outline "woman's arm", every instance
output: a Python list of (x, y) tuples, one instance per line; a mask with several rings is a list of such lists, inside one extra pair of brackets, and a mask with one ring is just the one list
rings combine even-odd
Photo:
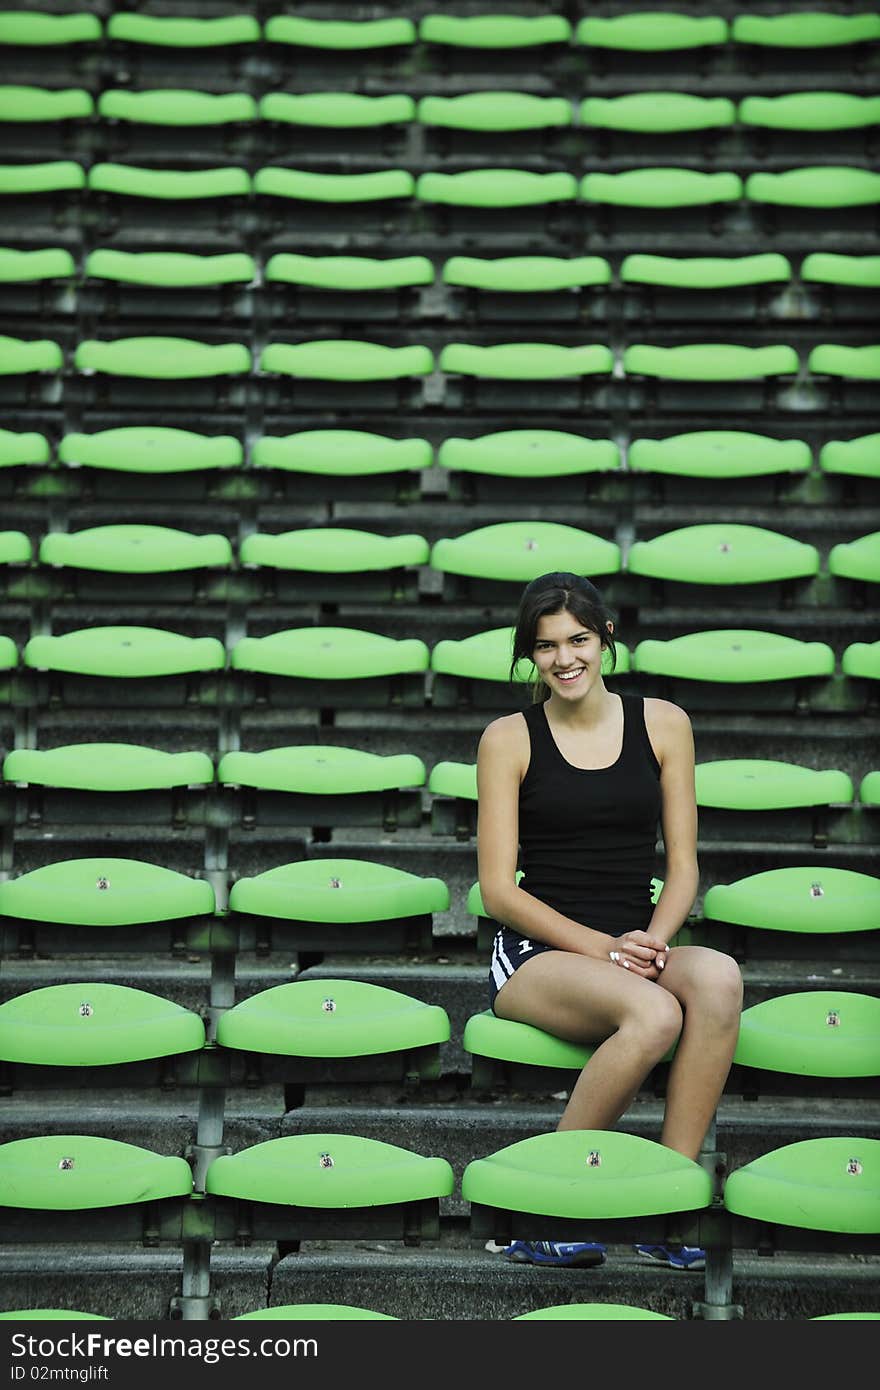
[(661, 822), (665, 853), (664, 885), (647, 929), (650, 934), (669, 943), (687, 918), (697, 895), (699, 884), (699, 870), (697, 856), (697, 815), (694, 766), (695, 762), (693, 733), (688, 714), (678, 706), (661, 699), (650, 698), (645, 701), (646, 726), (661, 768), (660, 777), (662, 801)]
[(479, 743), (477, 761), (478, 809), (477, 843), (479, 884), (484, 906), (489, 915), (526, 937), (563, 950), (607, 960), (615, 938), (569, 919), (516, 885), (519, 829), (518, 824), (519, 787), (529, 758), (528, 732), (521, 715), (510, 715), (493, 721), (484, 732)]

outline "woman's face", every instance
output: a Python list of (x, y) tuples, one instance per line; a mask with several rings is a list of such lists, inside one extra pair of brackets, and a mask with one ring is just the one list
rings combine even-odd
[(538, 672), (553, 695), (568, 701), (577, 699), (589, 692), (601, 678), (602, 644), (599, 634), (591, 629), (583, 627), (579, 620), (566, 610), (557, 613), (546, 615), (538, 620), (532, 657)]

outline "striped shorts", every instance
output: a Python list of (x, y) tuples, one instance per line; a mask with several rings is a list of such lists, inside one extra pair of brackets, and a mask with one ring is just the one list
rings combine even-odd
[(503, 926), (498, 929), (494, 938), (488, 979), (489, 991), (489, 1005), (493, 1012), (495, 1000), (499, 990), (520, 966), (533, 957), (545, 951), (555, 949), (547, 944), (520, 936), (510, 928)]

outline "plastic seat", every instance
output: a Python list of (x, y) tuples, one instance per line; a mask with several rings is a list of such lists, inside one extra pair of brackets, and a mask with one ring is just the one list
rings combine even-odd
[(317, 701), (322, 707), (371, 708), (402, 704), (419, 708), (424, 702), (424, 676), (429, 660), (428, 647), (419, 639), (394, 639), (374, 632), (345, 627), (317, 626), (279, 631), (260, 638), (244, 637), (231, 649), (231, 669), (269, 678), (258, 683), (266, 698), (287, 706), (293, 701), (313, 707)]
[(18, 650), (14, 641), (6, 635), (0, 635), (0, 670), (8, 671), (14, 669), (18, 663)]
[(247, 374), (250, 370), (251, 360), (249, 349), (241, 343), (206, 343), (187, 338), (151, 336), (103, 340), (86, 340), (77, 345), (74, 356), (74, 365), (78, 370), (88, 374), (99, 373), (112, 376), (133, 377), (143, 380), (186, 380)]
[(520, 256), (484, 258), (460, 255), (451, 257), (443, 264), (442, 283), (467, 290), (482, 292), (482, 296), (513, 296), (516, 303), (523, 294), (549, 296), (563, 293), (577, 302), (576, 291), (609, 285), (611, 278), (611, 268), (606, 258), (595, 256), (576, 257)]
[(880, 124), (880, 98), (827, 91), (804, 91), (775, 97), (751, 96), (744, 98), (739, 104), (737, 113), (740, 124), (770, 130), (790, 130), (800, 132), (831, 131), (838, 132)]
[(420, 99), (417, 109), (417, 120), (424, 126), (458, 131), (488, 133), (510, 133), (564, 128), (572, 124), (573, 108), (570, 102), (558, 97), (541, 97), (513, 91), (482, 91), (453, 97), (429, 96)]
[(269, 17), (264, 24), (264, 37), (268, 42), (334, 52), (358, 52), (376, 49), (413, 46), (416, 38), (416, 26), (409, 17), (388, 17), (364, 20), (348, 20), (316, 19), (282, 14)]
[(715, 883), (708, 888), (703, 899), (703, 916), (712, 926), (712, 941), (722, 950), (720, 924), (748, 930), (727, 933), (736, 944), (737, 953), (765, 951), (764, 934), (786, 933), (788, 955), (800, 944), (802, 951), (822, 951), (822, 940), (830, 943), (825, 949), (839, 950), (843, 939), (875, 932), (880, 924), (880, 880), (868, 874), (845, 868), (816, 865), (776, 868), (750, 875), (729, 884)]
[(300, 980), (266, 989), (226, 1010), (217, 1022), (217, 1042), (220, 1047), (259, 1056), (274, 1076), (271, 1064), (280, 1058), (285, 1078), (298, 1081), (376, 1079), (437, 1079), (440, 1074), (440, 1045), (450, 1040), (449, 1019), (443, 1007), (427, 1004), (398, 991), (359, 981), (325, 978)]
[(353, 1305), (324, 1303), (282, 1304), (235, 1316), (232, 1321), (249, 1320), (280, 1320), (297, 1322), (323, 1320), (397, 1320), (389, 1315)]
[(454, 1173), (446, 1159), (421, 1155), (382, 1141), (335, 1132), (293, 1135), (267, 1141), (213, 1160), (207, 1171), (206, 1191), (213, 1196), (235, 1200), (238, 1222), (247, 1222), (252, 1238), (262, 1239), (298, 1233), (294, 1238), (346, 1238), (380, 1234), (412, 1243), (439, 1235), (439, 1198), (452, 1194)]
[(732, 127), (736, 119), (736, 107), (728, 97), (701, 97), (679, 92), (653, 91), (635, 93), (611, 98), (589, 97), (581, 101), (579, 111), (581, 126), (602, 130), (647, 134), (667, 134), (711, 130)]
[(766, 171), (752, 173), (745, 179), (744, 198), (750, 202), (799, 209), (825, 209), (854, 208), (880, 203), (880, 174), (869, 170), (842, 165), (826, 165), (794, 168), (778, 173)]
[(50, 455), (49, 442), (43, 434), (31, 431), (15, 431), (0, 429), (0, 469), (22, 466), (33, 466), (48, 462)]
[(636, 540), (629, 549), (626, 563), (628, 573), (661, 582), (663, 594), (669, 597), (683, 595), (686, 600), (705, 596), (706, 586), (749, 586), (747, 593), (775, 594), (792, 596), (794, 581), (811, 579), (819, 573), (820, 559), (817, 547), (763, 527), (724, 522), (688, 526), (664, 533), (649, 540)]
[(86, 257), (85, 274), (87, 279), (151, 288), (169, 288), (181, 290), (237, 284), (249, 285), (255, 280), (256, 266), (253, 257), (244, 253), (229, 253), (206, 255), (178, 252), (127, 252), (109, 248), (97, 248)]
[(288, 125), (354, 130), (411, 123), (416, 117), (416, 103), (412, 97), (402, 94), (374, 96), (342, 92), (314, 92), (304, 93), (268, 92), (259, 101), (259, 115), (262, 120)]
[(703, 290), (739, 289), (754, 285), (787, 283), (792, 277), (791, 263), (779, 253), (764, 252), (740, 257), (674, 257), (637, 253), (626, 256), (621, 265), (620, 276), (622, 284), (641, 284), (670, 289)]
[(86, 187), (86, 171), (81, 164), (69, 160), (57, 160), (26, 164), (0, 164), (0, 195), (12, 195), (54, 193), (81, 190)]
[(92, 433), (73, 432), (63, 436), (58, 447), (58, 461), (73, 468), (85, 467), (114, 473), (159, 474), (222, 470), (240, 466), (244, 457), (241, 442), (229, 435), (211, 436), (164, 426), (126, 426)]
[(29, 537), (23, 532), (12, 530), (0, 531), (0, 564), (18, 565), (25, 564), (32, 558), (32, 547)]
[(845, 287), (860, 290), (880, 289), (880, 255), (855, 255), (827, 252), (811, 252), (804, 259), (800, 268), (800, 278), (803, 283)]
[(472, 438), (450, 437), (442, 440), (436, 462), (453, 473), (481, 474), (509, 481), (523, 479), (565, 478), (587, 474), (613, 472), (620, 468), (620, 451), (616, 443), (609, 439), (592, 439), (559, 430), (499, 430)]
[(280, 938), (300, 951), (323, 952), (415, 944), (424, 949), (430, 948), (433, 914), (449, 908), (449, 889), (440, 878), (424, 877), (375, 862), (350, 858), (309, 859), (282, 865), (256, 875), (237, 878), (230, 891), (229, 908), (241, 921), (240, 932), (256, 931), (260, 937)]
[(4, 10), (0, 15), (0, 42), (14, 46), (57, 47), (96, 41), (102, 37), (102, 22), (98, 16), (88, 12), (65, 14), (35, 13), (24, 10)]
[(265, 268), (265, 282), (269, 283), (357, 293), (416, 287), (434, 283), (434, 270), (431, 261), (425, 256), (390, 257), (381, 259), (363, 256), (319, 256), (279, 253), (270, 257)]
[(125, 950), (146, 951), (188, 941), (205, 945), (205, 928), (215, 912), (215, 893), (208, 882), (156, 864), (134, 859), (106, 856), (68, 859), (42, 866), (0, 883), (0, 916), (6, 919), (4, 931), (30, 941), (36, 951), (61, 949), (66, 953), (106, 955)]
[(880, 771), (873, 771), (865, 774), (861, 781), (859, 788), (859, 800), (862, 805), (874, 807), (880, 805)]
[(810, 842), (822, 847), (849, 839), (853, 832), (852, 804), (855, 790), (850, 774), (838, 769), (817, 769), (778, 759), (733, 758), (700, 763), (696, 767), (696, 793), (700, 816), (700, 833), (704, 838), (746, 841)]
[(834, 675), (835, 653), (827, 643), (807, 641), (756, 629), (717, 629), (700, 631), (665, 640), (643, 639), (634, 648), (632, 662), (634, 673), (665, 678), (661, 685), (651, 682), (647, 688), (652, 693), (677, 692), (668, 696), (674, 700), (680, 689), (682, 703), (702, 708), (792, 709), (805, 706), (818, 683)]
[(522, 584), (547, 571), (548, 564), (591, 576), (617, 574), (621, 567), (621, 551), (617, 543), (567, 525), (549, 522), (534, 521), (497, 523), (452, 537), (438, 539), (431, 548), (430, 567), (454, 578), (453, 586), (470, 594), (488, 593), (499, 585)]
[(845, 579), (863, 585), (880, 583), (880, 530), (860, 537), (852, 541), (839, 543), (833, 546), (828, 555), (828, 572), (838, 579)]
[(168, 527), (137, 523), (120, 525), (100, 526), (72, 532), (50, 532), (41, 539), (39, 551), (40, 562), (62, 572), (66, 584), (80, 597), (95, 594), (105, 598), (159, 601), (196, 600), (214, 575), (232, 567), (232, 546), (224, 534), (197, 534)]
[(780, 439), (745, 431), (707, 430), (674, 435), (661, 439), (636, 438), (631, 442), (627, 456), (628, 466), (633, 472), (679, 476), (716, 480), (749, 478), (782, 473), (808, 473), (812, 459), (810, 447), (804, 440)]
[(401, 825), (414, 826), (421, 825), (421, 789), (427, 777), (424, 761), (414, 754), (376, 754), (354, 748), (325, 745), (298, 745), (255, 752), (239, 751), (224, 753), (217, 767), (217, 781), (222, 787), (241, 789), (241, 820), (245, 825), (284, 824), (326, 825), (355, 824), (381, 825), (388, 833)]
[(0, 1057), (6, 1063), (29, 1069), (17, 1074), (29, 1085), (33, 1080), (32, 1068), (51, 1068), (54, 1086), (62, 1081), (56, 1069), (89, 1068), (89, 1087), (103, 1079), (105, 1068), (199, 1052), (205, 1045), (205, 1025), (197, 1013), (150, 992), (116, 984), (89, 981), (48, 986), (17, 995), (0, 1005)]
[(16, 376), (40, 373), (58, 372), (63, 364), (63, 355), (61, 346), (56, 342), (49, 340), (27, 340), (6, 336), (0, 336), (0, 376)]
[(510, 343), (482, 346), (466, 343), (449, 343), (441, 351), (439, 363), (441, 371), (496, 380), (535, 381), (600, 374), (607, 375), (613, 371), (613, 356), (609, 348), (598, 344), (587, 344), (573, 347), (544, 343)]
[(118, 42), (159, 48), (204, 49), (258, 42), (260, 36), (260, 26), (256, 17), (246, 14), (236, 14), (206, 18), (160, 16), (130, 13), (115, 13), (108, 17), (106, 30), (108, 38)]
[(474, 1235), (493, 1236), (498, 1241), (511, 1235), (531, 1239), (560, 1237), (563, 1225), (576, 1236), (596, 1240), (601, 1232), (619, 1235), (633, 1231), (635, 1217), (646, 1240), (649, 1229), (665, 1231), (669, 1215), (676, 1214), (680, 1231), (692, 1224), (711, 1201), (711, 1177), (697, 1163), (652, 1140), (610, 1130), (574, 1130), (540, 1134), (515, 1143), (467, 1164), (462, 1179), (462, 1195), (471, 1205), (471, 1230)]
[(156, 169), (115, 162), (96, 162), (88, 172), (88, 189), (99, 193), (155, 201), (162, 204), (161, 213), (164, 225), (181, 214), (181, 205), (207, 200), (238, 198), (246, 198), (251, 191), (251, 179), (246, 169), (236, 166), (201, 169)]
[(277, 167), (264, 167), (257, 170), (253, 179), (254, 194), (302, 201), (332, 204), (345, 204), (368, 203), (411, 198), (415, 191), (415, 180), (410, 172), (400, 169), (385, 169), (371, 172), (336, 174)]
[(5, 1241), (51, 1243), (74, 1240), (89, 1244), (110, 1239), (143, 1241), (150, 1224), (155, 1232), (164, 1215), (180, 1224), (182, 1199), (191, 1198), (194, 1174), (186, 1160), (112, 1139), (73, 1133), (65, 1133), (14, 1140), (0, 1145), (0, 1185), (4, 1194), (4, 1206), (0, 1210), (0, 1227)]
[(255, 469), (273, 469), (336, 479), (407, 472), (417, 473), (433, 464), (433, 450), (428, 440), (417, 438), (400, 439), (365, 431), (345, 430), (304, 430), (285, 436), (262, 436), (254, 442), (251, 462)]
[(854, 478), (876, 478), (880, 476), (880, 434), (870, 434), (847, 440), (832, 440), (823, 445), (819, 452), (819, 465), (822, 472), (828, 474), (839, 474)]
[(575, 29), (575, 43), (594, 48), (647, 53), (697, 49), (726, 43), (728, 36), (728, 22), (721, 16), (692, 16), (677, 12), (661, 12), (651, 11), (612, 16), (589, 16), (581, 18)]
[(142, 745), (126, 743), (84, 742), (43, 749), (18, 748), (7, 752), (3, 762), (3, 778), (25, 792), (20, 798), (29, 825), (84, 824), (125, 825), (167, 824), (180, 829), (187, 823), (205, 823), (204, 791), (214, 782), (214, 766), (207, 754), (196, 751), (173, 753)]
[(824, 343), (816, 346), (809, 353), (807, 364), (809, 371), (815, 374), (869, 381), (880, 381), (880, 344), (855, 347)]
[(494, 50), (529, 48), (569, 42), (572, 31), (570, 22), (565, 16), (558, 14), (524, 16), (512, 14), (496, 15), (490, 13), (467, 16), (438, 13), (430, 13), (422, 17), (419, 26), (419, 38), (423, 43), (455, 47)]
[(798, 355), (794, 348), (784, 345), (753, 347), (723, 343), (703, 343), (669, 347), (637, 343), (625, 347), (623, 357), (624, 370), (627, 374), (640, 375), (674, 381), (723, 381), (730, 382), (759, 379), (775, 376), (796, 374), (798, 370)]
[(445, 760), (441, 760), (433, 766), (428, 778), (428, 789), (432, 796), (431, 813), (431, 829), (433, 834), (454, 834), (459, 841), (470, 839), (476, 832), (477, 801), (476, 764)]
[(98, 98), (98, 113), (102, 118), (142, 124), (185, 128), (246, 123), (258, 119), (258, 107), (253, 97), (243, 92), (213, 93), (179, 89), (163, 89), (144, 91), (105, 89)]
[(503, 168), (485, 168), (454, 173), (428, 172), (419, 175), (416, 181), (415, 196), (418, 201), (458, 208), (499, 209), (540, 207), (561, 202), (573, 202), (577, 196), (577, 182), (572, 174), (561, 171), (545, 173)]
[(743, 195), (743, 184), (739, 175), (730, 171), (705, 172), (685, 168), (664, 167), (660, 168), (633, 169), (617, 173), (592, 172), (583, 176), (580, 183), (580, 198), (587, 202), (619, 207), (652, 210), (694, 208), (738, 201)]
[(27, 85), (1, 84), (0, 89), (0, 122), (52, 122), (87, 118), (94, 113), (94, 103), (90, 93), (84, 89), (76, 88), (51, 89)]
[(325, 603), (334, 596), (359, 598), (374, 597), (384, 602), (417, 596), (418, 567), (428, 564), (429, 544), (424, 537), (414, 534), (381, 535), (370, 531), (331, 527), (315, 527), (273, 535), (256, 531), (242, 541), (239, 553), (241, 565), (273, 572), (270, 581), (274, 593), (278, 599), (311, 597), (318, 575)]
[(797, 11), (778, 15), (737, 14), (732, 20), (731, 37), (734, 42), (772, 48), (826, 48), (863, 42), (880, 38), (880, 16), (869, 13), (860, 13), (849, 15), (816, 11)]
[(634, 1305), (608, 1302), (586, 1303), (581, 1302), (550, 1305), (518, 1316), (512, 1320), (600, 1320), (604, 1321), (635, 1320), (676, 1320), (667, 1315)]
[(849, 644), (844, 650), (841, 660), (843, 675), (869, 680), (880, 680), (880, 640), (872, 643), (857, 642)]
[(296, 343), (274, 343), (264, 347), (260, 361), (260, 371), (309, 380), (347, 382), (377, 382), (429, 375), (434, 369), (433, 353), (426, 346), (412, 345), (396, 348), (370, 342), (328, 339)]
[[(880, 999), (871, 995), (843, 990), (797, 991), (764, 1000), (745, 1009), (742, 1014), (733, 1065), (791, 1078), (856, 1079), (876, 1078), (880, 1070)], [(773, 1090), (774, 1080), (772, 1076), (757, 1079)]]
[(880, 1139), (836, 1135), (810, 1139), (773, 1149), (730, 1173), (725, 1182), (723, 1200), (726, 1211), (759, 1222), (811, 1232), (821, 1248), (820, 1232), (845, 1235), (876, 1235), (880, 1229), (880, 1180), (878, 1176)]

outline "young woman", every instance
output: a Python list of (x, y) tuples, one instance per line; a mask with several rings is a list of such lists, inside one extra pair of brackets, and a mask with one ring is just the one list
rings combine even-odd
[[(495, 1014), (595, 1048), (568, 1099), (557, 1129), (613, 1129), (655, 1064), (676, 1044), (669, 1075), (661, 1142), (695, 1160), (726, 1081), (738, 1034), (743, 989), (738, 965), (727, 955), (699, 946), (669, 947), (695, 901), (699, 883), (693, 737), (689, 718), (681, 708), (663, 699), (613, 693), (606, 688), (601, 669), (606, 650), (615, 666), (614, 623), (598, 589), (583, 577), (557, 571), (532, 580), (523, 593), (514, 634), (512, 670), (523, 657), (534, 662), (538, 680), (530, 709), (493, 720), (482, 734), (477, 757), (479, 882), (485, 911), (499, 922), (490, 967), (490, 1002)], [(601, 1245), (516, 1241), (504, 1251), (509, 1258), (549, 1264), (600, 1263), (605, 1254)], [(677, 1268), (702, 1268), (702, 1250), (637, 1245), (639, 1254)], [(659, 821), (665, 850), (663, 887), (655, 906), (650, 899)]]

